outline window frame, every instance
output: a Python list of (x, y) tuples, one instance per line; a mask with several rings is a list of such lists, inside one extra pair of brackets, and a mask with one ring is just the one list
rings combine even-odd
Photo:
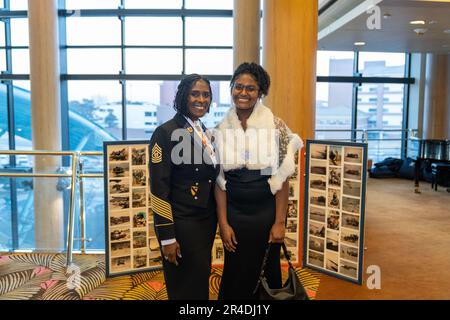
[(363, 94), (362, 90), (360, 90), (361, 86), (366, 83), (375, 84), (404, 84), (403, 95), (403, 105), (401, 145), (401, 158), (405, 158), (407, 154), (407, 135), (406, 128), (408, 128), (408, 118), (410, 103), (410, 99), (409, 94), (411, 85), (415, 83), (415, 78), (411, 77), (411, 53), (405, 53), (405, 58), (404, 77), (366, 77), (359, 73), (359, 51), (354, 51), (353, 76), (317, 76), (317, 83), (323, 82), (328, 83), (352, 83), (353, 85), (352, 111), (351, 136), (351, 141), (358, 141), (357, 123), (358, 113), (358, 102), (364, 102), (362, 101), (358, 101), (358, 94)]

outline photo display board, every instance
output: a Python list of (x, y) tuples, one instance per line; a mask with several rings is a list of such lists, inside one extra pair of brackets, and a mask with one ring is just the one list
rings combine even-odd
[(162, 268), (162, 259), (153, 224), (153, 216), (149, 188), (149, 141), (115, 141), (113, 142), (104, 142), (105, 227), (106, 269), (106, 276), (112, 276), (153, 270)]
[(307, 140), (306, 150), (305, 204), (304, 241), (304, 266), (343, 279), (360, 284), (362, 283), (364, 241), (365, 193), (366, 188), (367, 144), (359, 143)]
[[(295, 156), (295, 163), (296, 167), (295, 172), (289, 179), (289, 196), (287, 214), (285, 239), (285, 243), (291, 258), (291, 263), (298, 263), (298, 257), (299, 249), (298, 245), (299, 233), (299, 209), (300, 211), (299, 202), (300, 188), (299, 163), (299, 153), (297, 152)], [(212, 251), (212, 261), (213, 265), (223, 265), (224, 261), (224, 249), (221, 238), (219, 233), (219, 229), (217, 229), (216, 235)], [(281, 251), (282, 259), (284, 256), (283, 251)]]

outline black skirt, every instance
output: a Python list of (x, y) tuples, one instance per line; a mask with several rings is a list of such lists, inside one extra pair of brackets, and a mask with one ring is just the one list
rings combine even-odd
[[(227, 300), (236, 299), (257, 299), (253, 292), (257, 283), (264, 254), (267, 247), (271, 228), (275, 220), (275, 196), (271, 193), (268, 181), (270, 176), (262, 175), (260, 170), (239, 169), (230, 171), (225, 173), (227, 184), (227, 214), (228, 222), (234, 231), (238, 242), (236, 252), (225, 251), (224, 267), (219, 294), (219, 299)], [(266, 268), (266, 277), (271, 288), (281, 288), (280, 245), (272, 245)]]

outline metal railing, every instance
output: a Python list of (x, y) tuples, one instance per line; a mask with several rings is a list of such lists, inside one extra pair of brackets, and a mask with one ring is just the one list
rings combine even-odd
[[(316, 133), (321, 132), (342, 132), (349, 133), (352, 137), (347, 139), (326, 139), (331, 140), (341, 141), (341, 140), (367, 143), (369, 141), (394, 141), (392, 140), (398, 141), (410, 139), (412, 137), (416, 137), (418, 130), (416, 129), (357, 129), (353, 130), (349, 129), (316, 129), (315, 131)], [(405, 139), (370, 139), (368, 134), (372, 132), (376, 133), (391, 132), (405, 133)], [(361, 133), (361, 138), (358, 138), (358, 133)], [(355, 134), (353, 137), (353, 132)]]
[[(418, 131), (417, 129), (359, 129), (355, 130), (345, 129), (315, 129), (316, 139), (336, 141), (345, 141), (360, 142), (369, 144), (369, 156), (382, 159), (381, 157), (385, 156), (402, 157), (406, 157), (410, 138), (417, 137)], [(385, 135), (391, 135), (391, 137), (385, 137)], [(393, 136), (395, 133), (399, 137)], [(324, 136), (319, 135), (323, 132)], [(333, 132), (333, 136), (329, 137)]]
[[(72, 262), (73, 247), (75, 239), (81, 242), (80, 250), (82, 254), (86, 254), (86, 243), (92, 240), (86, 237), (86, 222), (84, 198), (84, 178), (103, 178), (105, 174), (99, 173), (84, 173), (84, 157), (99, 156), (103, 156), (103, 152), (58, 151), (60, 152), (50, 151), (27, 151), (5, 150), (0, 150), (0, 155), (14, 156), (19, 155), (37, 156), (41, 155), (50, 156), (67, 156), (71, 157), (71, 173), (34, 173), (0, 172), (0, 177), (21, 178), (25, 177), (38, 178), (71, 178), (70, 188), (69, 209), (69, 215), (67, 225), (67, 237), (66, 241), (67, 249), (67, 265), (70, 266)], [(367, 143), (371, 141), (387, 141), (387, 139), (369, 139), (369, 132), (402, 132), (402, 137), (406, 137), (406, 140), (417, 135), (417, 130), (408, 130), (386, 129), (383, 130), (371, 129), (347, 130), (343, 129), (320, 129), (315, 132), (347, 132), (357, 138), (343, 139), (327, 139), (325, 140), (348, 141), (357, 141)], [(79, 200), (80, 238), (74, 238), (76, 191), (79, 190)], [(401, 139), (388, 139), (391, 140), (403, 140)], [(360, 137), (357, 136), (360, 132)]]
[(30, 173), (0, 172), (0, 177), (19, 178), (27, 177), (32, 178), (71, 178), (69, 205), (69, 215), (67, 225), (67, 238), (66, 243), (67, 247), (67, 267), (72, 264), (73, 245), (74, 239), (75, 197), (77, 184), (79, 185), (80, 195), (80, 220), (81, 238), (75, 240), (81, 240), (81, 252), (85, 254), (85, 242), (90, 240), (86, 238), (85, 227), (84, 199), (83, 178), (102, 178), (104, 174), (83, 174), (83, 161), (81, 161), (82, 157), (89, 156), (102, 156), (103, 152), (90, 152), (68, 151), (28, 151), (6, 150), (0, 150), (0, 155), (14, 156), (18, 155), (39, 156), (67, 156), (71, 157), (71, 173)]

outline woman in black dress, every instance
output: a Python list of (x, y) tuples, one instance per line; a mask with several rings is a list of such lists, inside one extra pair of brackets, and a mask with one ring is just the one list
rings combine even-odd
[(231, 81), (231, 93), (233, 105), (218, 127), (216, 134), (216, 144), (223, 170), (217, 180), (215, 191), (220, 232), (225, 249), (224, 267), (218, 299), (258, 299), (257, 295), (253, 294), (258, 278), (264, 254), (269, 242), (272, 243), (266, 270), (266, 277), (271, 288), (281, 287), (280, 247), (285, 235), (285, 223), (288, 200), (288, 177), (295, 172), (294, 156), (296, 151), (303, 145), (301, 139), (290, 131), (282, 120), (274, 116), (269, 109), (259, 100), (268, 93), (271, 78), (262, 67), (254, 63), (243, 63), (235, 71)]

